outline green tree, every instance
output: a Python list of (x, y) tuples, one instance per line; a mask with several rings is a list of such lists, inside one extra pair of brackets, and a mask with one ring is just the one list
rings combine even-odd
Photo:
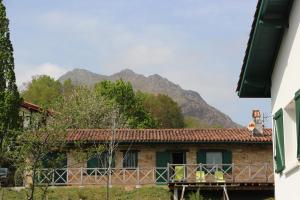
[(0, 166), (3, 159), (3, 154), (6, 150), (6, 148), (10, 148), (12, 147), (11, 143), (15, 135), (13, 130), (18, 129), (20, 124), (19, 110), (20, 102), (21, 102), (15, 81), (17, 80), (15, 78), (14, 67), (13, 48), (10, 40), (9, 25), (9, 21), (6, 15), (5, 5), (4, 7), (2, 0), (0, 0)]
[[(21, 180), (30, 179), (30, 187), (27, 191), (27, 199), (31, 200), (35, 199), (34, 192), (38, 183), (37, 181), (41, 179), (45, 181), (43, 187), (40, 187), (43, 191), (46, 197), (48, 192), (48, 187), (53, 179), (57, 165), (63, 157), (59, 156), (56, 158), (49, 156), (54, 150), (56, 154), (63, 154), (70, 147), (66, 140), (67, 134), (67, 129), (88, 128), (104, 128), (111, 129), (111, 139), (104, 144), (94, 143), (82, 140), (75, 142), (76, 160), (79, 163), (87, 160), (93, 156), (98, 155), (104, 151), (108, 151), (110, 160), (108, 170), (111, 170), (111, 159), (118, 142), (113, 140), (115, 132), (115, 128), (123, 128), (125, 124), (124, 119), (120, 114), (119, 110), (115, 107), (103, 97), (96, 94), (94, 90), (83, 87), (78, 87), (70, 94), (57, 99), (52, 105), (54, 110), (60, 112), (54, 112), (51, 116), (47, 116), (47, 123), (40, 123), (44, 118), (47, 113), (38, 113), (34, 115), (33, 123), (17, 138), (17, 143), (15, 151), (12, 151), (10, 156), (14, 158), (16, 167)], [(44, 172), (48, 178), (39, 177), (39, 172)], [(45, 173), (45, 162), (50, 169)], [(108, 171), (107, 175), (111, 175), (110, 171)], [(63, 166), (65, 168), (69, 166)]]
[(61, 96), (62, 90), (62, 85), (59, 81), (55, 80), (49, 76), (45, 75), (40, 75), (42, 76), (33, 77), (32, 81), (28, 83), (28, 84), (26, 88), (21, 94), (24, 99), (25, 100), (44, 107), (48, 107)]
[(138, 94), (137, 94), (143, 101), (144, 106), (145, 110), (149, 112), (155, 118), (157, 122), (157, 126), (160, 128), (183, 128), (184, 126), (184, 121), (182, 113), (180, 108), (176, 102), (172, 100), (169, 96), (162, 94), (157, 94), (157, 95), (138, 92)]
[(95, 89), (97, 94), (106, 98), (113, 104), (119, 107), (121, 114), (123, 114), (126, 119), (127, 123), (130, 128), (156, 128), (156, 121), (152, 118), (151, 114), (147, 112), (144, 108), (142, 99), (137, 96), (134, 91), (132, 86), (130, 82), (125, 82), (122, 80), (118, 80), (114, 82), (105, 80), (95, 85)]
[(73, 84), (71, 80), (72, 79), (68, 79), (64, 81), (61, 86), (62, 87), (61, 90), (62, 94), (66, 96), (67, 95), (71, 95), (72, 93), (76, 88), (75, 84), (74, 86)]

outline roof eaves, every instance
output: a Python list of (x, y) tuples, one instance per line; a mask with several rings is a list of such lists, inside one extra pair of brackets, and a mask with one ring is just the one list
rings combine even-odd
[[(271, 76), (274, 66), (275, 62), (281, 42), (281, 39), (285, 29), (288, 25), (288, 19), (290, 12), (292, 6), (293, 0), (288, 0), (286, 1), (282, 0), (276, 1), (277, 6), (282, 4), (284, 9), (276, 10), (275, 15), (272, 11), (272, 4), (275, 4), (275, 1), (269, 0), (259, 0), (257, 6), (255, 13), (249, 38), (242, 67), (236, 91), (237, 91), (239, 97), (270, 97)], [(246, 78), (249, 73), (255, 73), (257, 77), (259, 73), (259, 66), (256, 66), (254, 61), (260, 55), (255, 50), (256, 45), (261, 45), (261, 42), (256, 43), (255, 40), (262, 36), (260, 34), (268, 34), (263, 31), (268, 28), (269, 34), (273, 35), (273, 39), (271, 36), (271, 44), (276, 44), (271, 46), (273, 52), (265, 57), (267, 62), (265, 66), (264, 73), (260, 74), (262, 81), (247, 79)], [(249, 67), (251, 60), (251, 70)], [(259, 36), (257, 36), (257, 32), (259, 32)]]

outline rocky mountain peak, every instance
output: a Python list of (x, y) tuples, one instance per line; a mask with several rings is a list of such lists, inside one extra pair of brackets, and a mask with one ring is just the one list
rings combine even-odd
[(138, 74), (133, 71), (129, 69), (125, 69), (121, 71), (110, 76), (101, 75), (82, 69), (75, 69), (68, 72), (59, 78), (60, 81), (71, 79), (72, 82), (77, 85), (86, 85), (91, 86), (98, 82), (105, 80), (116, 80), (120, 79), (131, 82), (135, 90), (145, 91), (144, 92), (157, 94), (159, 93), (164, 94), (169, 96), (178, 103), (182, 110), (183, 115), (189, 117), (193, 117), (198, 119), (202, 122), (209, 125), (216, 125), (224, 127), (239, 127), (239, 125), (233, 122), (230, 117), (215, 108), (204, 101), (200, 94), (194, 91), (190, 90), (183, 90), (180, 86), (157, 74), (152, 75), (145, 77), (144, 75)]

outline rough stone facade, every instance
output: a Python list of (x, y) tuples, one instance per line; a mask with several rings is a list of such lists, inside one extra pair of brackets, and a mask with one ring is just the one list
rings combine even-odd
[[(204, 149), (209, 150), (230, 150), (232, 153), (232, 162), (235, 164), (258, 164), (267, 163), (271, 165), (273, 164), (272, 157), (272, 144), (212, 144), (214, 143), (206, 144), (167, 144), (156, 144), (134, 145), (129, 146), (125, 145), (121, 145), (116, 152), (116, 156), (115, 160), (116, 164), (116, 168), (122, 168), (123, 152), (129, 149), (138, 151), (138, 166), (141, 168), (147, 168), (156, 167), (156, 152), (170, 151), (171, 152), (178, 152), (182, 151), (186, 152), (186, 164), (197, 164), (196, 159), (197, 151)], [(76, 154), (72, 153), (72, 149), (68, 154), (68, 166), (77, 167), (86, 167), (86, 162), (76, 163)]]
[[(113, 171), (110, 182), (115, 185), (145, 185), (158, 183), (157, 182), (156, 153), (159, 152), (185, 152), (185, 156), (186, 164), (197, 164), (197, 154), (198, 150), (206, 150), (215, 151), (228, 150), (232, 152), (232, 162), (236, 167), (227, 174), (229, 178), (234, 174), (241, 182), (250, 180), (249, 176), (255, 177), (256, 181), (265, 181), (266, 178), (264, 165), (268, 165), (270, 180), (273, 179), (272, 147), (271, 144), (216, 144), (212, 143), (208, 144), (151, 144), (147, 144), (129, 145), (120, 145), (118, 149), (115, 153), (115, 168)], [(83, 169), (87, 167), (87, 162), (85, 161), (78, 163), (77, 154), (71, 150), (67, 153), (68, 161), (68, 184), (79, 184), (83, 185), (88, 184), (108, 184), (108, 177), (100, 170), (92, 172), (87, 172), (91, 170)], [(138, 170), (125, 170), (122, 165), (124, 152), (128, 150), (133, 150), (138, 152)], [(187, 180), (191, 182), (195, 182), (197, 167), (197, 165), (190, 167), (189, 165), (184, 172), (188, 174)], [(214, 179), (214, 175), (212, 174), (206, 177), (206, 180)], [(167, 171), (162, 177), (167, 177)], [(250, 164), (252, 169), (250, 171)]]

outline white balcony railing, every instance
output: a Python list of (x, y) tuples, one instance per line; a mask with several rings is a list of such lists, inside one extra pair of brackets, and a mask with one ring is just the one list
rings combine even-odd
[(182, 182), (197, 183), (201, 182), (205, 183), (210, 182), (215, 182), (238, 183), (274, 183), (273, 166), (267, 163), (265, 164), (247, 164), (243, 165), (241, 164), (237, 165), (233, 164), (221, 164), (217, 165), (205, 164), (169, 164), (168, 173), (168, 178), (169, 182)]
[(112, 168), (110, 174), (107, 168), (71, 168), (49, 169), (43, 169), (38, 172), (37, 181), (39, 184), (58, 185), (107, 185), (105, 184), (114, 185), (138, 185), (161, 184), (174, 183), (179, 182), (183, 183), (187, 182), (194, 183), (224, 182), (237, 183), (245, 182), (258, 183), (273, 183), (273, 166), (268, 164), (246, 165), (238, 165), (230, 164), (226, 165), (192, 164), (169, 164), (168, 167), (140, 168)]

